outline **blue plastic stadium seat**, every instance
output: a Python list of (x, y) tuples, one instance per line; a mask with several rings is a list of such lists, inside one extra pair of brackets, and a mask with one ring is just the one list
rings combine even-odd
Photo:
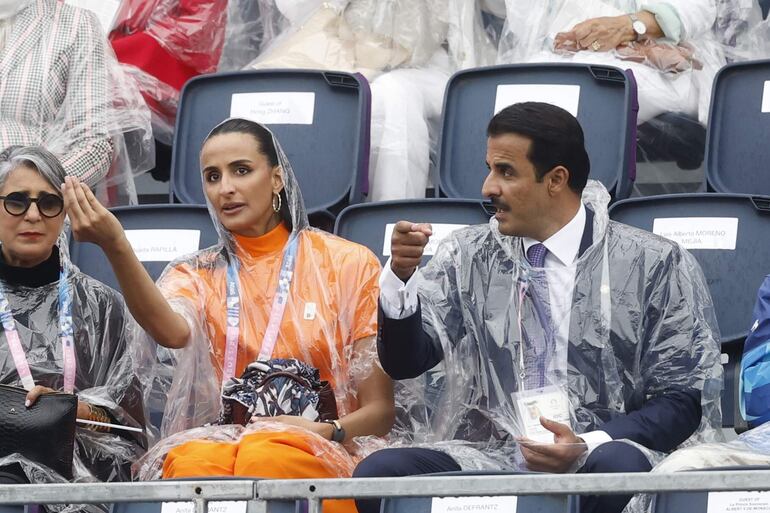
[[(423, 223), (467, 225), (486, 224), (491, 216), (486, 213), (481, 202), (476, 200), (432, 199), (424, 199), (365, 203), (348, 207), (339, 214), (336, 223), (334, 233), (344, 238), (361, 244), (373, 251), (384, 264), (389, 257), (383, 253), (387, 224), (394, 224), (398, 221), (405, 220)], [(424, 264), (428, 259), (428, 255), (422, 259)]]
[[(161, 513), (163, 503), (159, 502), (135, 502), (133, 503), (115, 503), (111, 505), (109, 513)], [(289, 501), (283, 502), (273, 501), (268, 504), (267, 513), (299, 513), (304, 510), (302, 501)], [(259, 479), (236, 477), (208, 477), (204, 478), (185, 478), (170, 480), (171, 481), (178, 481), (223, 480), (253, 480), (255, 481)]]
[[(117, 503), (112, 505), (109, 513), (161, 513), (162, 509), (162, 503), (158, 502), (144, 502), (140, 503)], [(271, 502), (268, 506), (267, 513), (299, 513), (303, 511), (302, 503), (296, 502)], [(0, 509), (0, 513), (4, 513)]]
[(740, 420), (736, 413), (737, 382), (743, 343), (753, 322), (751, 317), (757, 289), (770, 269), (770, 198), (753, 197), (742, 194), (693, 194), (669, 195), (620, 201), (610, 208), (610, 217), (614, 220), (653, 232), (653, 222), (659, 218), (738, 218), (738, 228), (735, 250), (697, 249), (690, 250), (701, 265), (709, 286), (722, 338), (722, 349), (728, 360), (725, 365), (725, 388), (722, 398), (723, 425), (728, 427)]
[(30, 508), (26, 506), (8, 505), (0, 505), (0, 513), (30, 513)]
[[(508, 513), (571, 513), (574, 509), (574, 498), (566, 496), (518, 496), (517, 501), (517, 507), (516, 512), (505, 512)], [(432, 497), (398, 497), (382, 499), (381, 513), (431, 513)], [(448, 472), (444, 473), (429, 474), (435, 476), (457, 476), (459, 480), (463, 476), (494, 475), (516, 475), (522, 473), (512, 472)]]
[[(199, 205), (175, 205), (164, 204), (121, 207), (111, 209), (126, 231), (151, 229), (156, 230), (194, 230), (200, 233), (198, 249), (206, 248), (217, 243), (218, 237), (206, 207)], [(101, 248), (91, 243), (77, 243), (73, 238), (70, 242), (70, 253), (72, 262), (80, 268), (83, 272), (116, 289), (120, 289), (111, 267)], [(153, 280), (157, 279), (169, 261), (146, 261), (142, 263)]]
[[(707, 513), (708, 509), (708, 500), (709, 492), (673, 492), (667, 493), (656, 494), (653, 499), (653, 513)], [(700, 469), (694, 470), (707, 471), (762, 470), (769, 470), (770, 466), (732, 466), (728, 467), (723, 467)], [(746, 509), (746, 513), (752, 510)]]
[(308, 212), (330, 210), (335, 213), (342, 205), (360, 202), (368, 184), (369, 135), (371, 98), (368, 84), (362, 76), (355, 74), (306, 70), (252, 70), (206, 75), (191, 79), (185, 86), (181, 94), (173, 149), (171, 180), (172, 201), (194, 204), (205, 203), (200, 178), (199, 156), (203, 140), (214, 126), (231, 116), (233, 94), (254, 93), (310, 93), (314, 95), (312, 124), (268, 124), (279, 140), (292, 166), (300, 186)]
[(502, 85), (536, 85), (580, 86), (577, 117), (583, 127), (586, 145), (591, 161), (591, 177), (601, 181), (616, 198), (628, 198), (635, 175), (637, 103), (636, 83), (631, 73), (613, 67), (578, 64), (550, 64), (516, 64), (464, 70), (457, 73), (450, 79), (445, 94), (438, 168), (440, 194), (456, 198), (480, 198), (482, 184), (486, 174), (486, 128), (495, 111), (498, 89)]
[(770, 111), (762, 112), (770, 107), (770, 60), (729, 63), (719, 71), (714, 81), (708, 127), (705, 160), (706, 173), (710, 187), (718, 192), (760, 195), (770, 195), (770, 169), (767, 164), (770, 159)]

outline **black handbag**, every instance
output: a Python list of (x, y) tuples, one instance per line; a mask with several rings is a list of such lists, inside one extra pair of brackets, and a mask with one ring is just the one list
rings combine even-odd
[(74, 446), (78, 399), (74, 394), (57, 393), (41, 395), (33, 405), (27, 408), (25, 402), (27, 390), (7, 385), (0, 385), (0, 457), (5, 457), (16, 452), (34, 462), (45, 466), (67, 479), (72, 479)]

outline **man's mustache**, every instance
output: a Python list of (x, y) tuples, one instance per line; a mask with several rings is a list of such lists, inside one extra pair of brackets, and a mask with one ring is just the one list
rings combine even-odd
[(499, 210), (508, 210), (509, 208), (505, 203), (499, 200), (499, 198), (493, 197), (482, 203), (484, 210), (490, 215), (494, 215)]

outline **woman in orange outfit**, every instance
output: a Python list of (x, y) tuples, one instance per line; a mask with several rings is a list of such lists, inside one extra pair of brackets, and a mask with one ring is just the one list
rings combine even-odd
[[(150, 337), (167, 348), (172, 365), (157, 364), (147, 376), (167, 397), (162, 428), (164, 438), (136, 468), (139, 479), (178, 477), (239, 476), (278, 478), (350, 477), (356, 459), (345, 447), (355, 437), (387, 434), (394, 419), (393, 384), (379, 366), (374, 348), (378, 291), (379, 263), (372, 253), (361, 246), (309, 227), (301, 196), (288, 160), (270, 132), (258, 123), (234, 118), (215, 127), (206, 139), (201, 152), (202, 177), (208, 206), (220, 234), (220, 244), (173, 261), (155, 286), (133, 252), (118, 221), (98, 203), (86, 187), (71, 179), (65, 186), (65, 196), (75, 238), (100, 244), (111, 262), (131, 312)], [(222, 389), (230, 378), (239, 376), (251, 362), (277, 359), (293, 358), (317, 370), (334, 391), (339, 419), (335, 423), (314, 421), (311, 406), (300, 414), (262, 417), (247, 425), (214, 425), (220, 416)], [(351, 501), (327, 501), (324, 512), (356, 511)], [(281, 398), (275, 404), (285, 405), (295, 398)]]

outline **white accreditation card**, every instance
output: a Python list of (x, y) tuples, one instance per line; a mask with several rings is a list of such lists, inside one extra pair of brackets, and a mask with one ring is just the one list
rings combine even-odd
[(571, 426), (570, 413), (570, 405), (567, 393), (556, 385), (539, 389), (525, 391), (513, 394), (515, 401), (524, 436), (534, 441), (544, 443), (554, 443), (554, 434), (543, 427), (540, 421), (541, 416), (553, 421)]

